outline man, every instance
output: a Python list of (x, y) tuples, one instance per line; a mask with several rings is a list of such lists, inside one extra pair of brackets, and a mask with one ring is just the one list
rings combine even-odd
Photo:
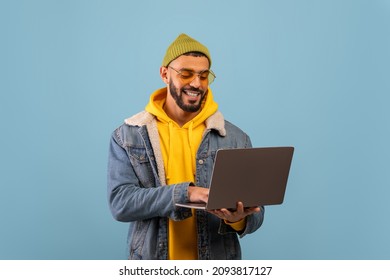
[(239, 201), (235, 212), (224, 209), (211, 211), (193, 210), (175, 206), (175, 203), (194, 202), (206, 202), (215, 153), (218, 149), (251, 147), (250, 138), (238, 128), (225, 120), (220, 112), (209, 87), (215, 76), (211, 69), (211, 55), (206, 47), (187, 35), (181, 34), (168, 48), (160, 70), (160, 77), (167, 86), (153, 93), (144, 111), (125, 120), (124, 124), (114, 131), (110, 142), (108, 173), (108, 193), (111, 212), (117, 221), (130, 222), (128, 241), (129, 259), (241, 259), (241, 251), (238, 238), (257, 230), (263, 223), (264, 207), (245, 208)]

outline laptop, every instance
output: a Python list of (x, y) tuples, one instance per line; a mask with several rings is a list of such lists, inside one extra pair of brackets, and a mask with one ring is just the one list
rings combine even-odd
[(176, 203), (176, 206), (199, 209), (210, 210), (225, 208), (230, 209), (235, 209), (238, 201), (243, 202), (244, 207), (254, 207), (268, 205), (275, 205), (283, 203), (291, 164), (294, 150), (294, 147), (264, 147), (260, 148), (250, 148), (228, 149), (217, 150), (209, 190), (208, 203)]

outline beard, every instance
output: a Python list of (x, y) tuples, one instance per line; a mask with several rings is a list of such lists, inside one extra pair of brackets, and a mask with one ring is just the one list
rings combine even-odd
[[(180, 89), (176, 88), (172, 81), (170, 81), (169, 84), (169, 88), (171, 96), (173, 97), (176, 103), (183, 111), (192, 113), (200, 110), (204, 100), (207, 94), (207, 90), (205, 91), (189, 86), (180, 88)], [(184, 91), (189, 90), (193, 92), (198, 92), (201, 96), (200, 101), (196, 103), (185, 104), (184, 101), (183, 97), (186, 93)]]

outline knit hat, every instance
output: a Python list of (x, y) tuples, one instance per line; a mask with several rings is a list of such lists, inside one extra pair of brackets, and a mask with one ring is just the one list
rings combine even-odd
[(162, 65), (163, 66), (167, 67), (173, 60), (182, 55), (189, 52), (198, 52), (202, 53), (208, 58), (210, 66), (211, 66), (211, 57), (207, 47), (202, 44), (194, 39), (185, 34), (180, 34), (171, 44), (168, 48), (165, 55), (163, 60)]

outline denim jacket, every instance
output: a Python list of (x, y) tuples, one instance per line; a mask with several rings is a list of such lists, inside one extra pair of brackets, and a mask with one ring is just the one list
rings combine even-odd
[[(196, 156), (196, 181), (170, 185), (166, 185), (164, 167), (161, 152), (156, 118), (149, 113), (144, 111), (124, 121), (125, 123), (114, 131), (110, 142), (108, 168), (108, 197), (110, 209), (114, 218), (123, 222), (129, 222), (128, 247), (129, 259), (168, 259), (168, 218), (178, 221), (192, 216), (191, 209), (176, 207), (175, 203), (188, 202), (187, 189), (192, 183), (198, 186), (209, 187), (211, 175), (215, 154), (218, 149), (251, 147), (251, 143), (249, 137), (237, 127), (224, 120), (221, 113), (217, 112), (206, 120), (206, 129)], [(196, 210), (197, 221), (198, 259), (241, 259), (241, 251), (238, 236), (242, 237), (257, 230), (262, 224), (265, 210), (261, 206), (261, 211), (247, 217), (246, 226), (242, 232), (237, 232), (217, 217), (203, 210)]]

